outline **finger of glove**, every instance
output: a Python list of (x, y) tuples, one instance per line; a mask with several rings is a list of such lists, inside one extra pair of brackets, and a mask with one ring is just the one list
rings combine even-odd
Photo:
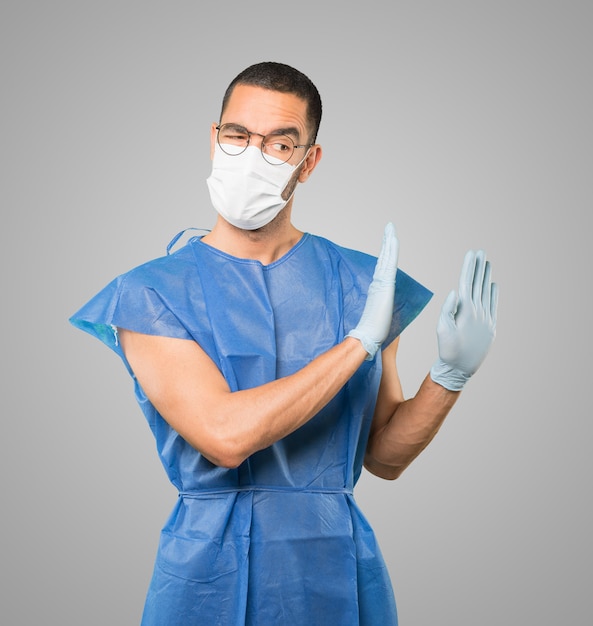
[(491, 265), (489, 261), (485, 261), (484, 270), (482, 280), (480, 287), (480, 293), (479, 306), (483, 309), (483, 316), (490, 317), (491, 303)]
[(473, 250), (469, 250), (465, 255), (459, 280), (459, 309), (465, 304), (469, 304), (472, 299), (472, 292), (476, 263), (476, 255)]
[(455, 317), (455, 313), (457, 308), (457, 295), (454, 289), (448, 295), (445, 300), (442, 306), (441, 313), (442, 317), (446, 319), (450, 319), (454, 321)]
[(491, 283), (490, 308), (490, 317), (492, 321), (493, 328), (496, 329), (497, 320), (498, 300), (498, 294), (499, 292), (497, 283)]
[(386, 226), (384, 230), (381, 252), (378, 258), (373, 276), (373, 281), (388, 282), (394, 282), (396, 276), (399, 248), (399, 242), (397, 238), (395, 228), (390, 221)]
[(454, 329), (456, 325), (455, 318), (456, 310), (457, 312), (458, 302), (457, 293), (453, 289), (446, 298), (442, 306), (439, 321), (438, 330), (446, 331), (447, 330)]
[(486, 261), (482, 289), (481, 305), (483, 310), (482, 312), (485, 318), (489, 320), (490, 325), (494, 328), (496, 327), (498, 300), (498, 287), (496, 283), (492, 282), (491, 278), (492, 270), (490, 261)]
[(478, 250), (475, 255), (475, 265), (472, 280), (472, 289), (471, 293), (473, 305), (478, 310), (483, 304), (484, 286), (486, 283), (487, 264), (485, 252), (482, 250)]

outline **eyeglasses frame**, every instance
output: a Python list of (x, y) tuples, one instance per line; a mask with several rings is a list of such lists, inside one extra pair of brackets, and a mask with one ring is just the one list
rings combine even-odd
[(275, 133), (269, 133), (265, 135), (255, 132), (250, 131), (241, 125), (230, 122), (222, 124), (218, 124), (215, 128), (217, 131), (217, 142), (222, 149), (219, 138), (221, 128), (227, 125), (234, 125), (243, 129), (244, 129), (248, 136), (247, 144), (245, 146), (241, 151), (234, 154), (226, 153), (230, 156), (238, 156), (244, 152), (250, 144), (252, 135), (260, 136), (262, 140), (260, 147), (260, 151), (265, 161), (273, 165), (281, 165), (288, 162), (293, 155), (295, 150), (298, 148), (309, 148), (316, 144), (313, 143), (297, 145), (290, 136), (283, 133), (277, 133), (280, 135), (287, 137), (293, 143), (293, 150), (290, 156), (286, 160), (281, 163), (272, 163), (265, 158), (263, 149), (264, 145), (264, 140), (266, 137), (273, 136)]

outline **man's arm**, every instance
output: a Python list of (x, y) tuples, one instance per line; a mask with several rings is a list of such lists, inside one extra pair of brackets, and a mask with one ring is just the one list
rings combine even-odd
[(388, 479), (396, 479), (432, 440), (458, 398), (461, 390), (483, 361), (495, 337), (498, 296), (497, 284), (491, 282), (491, 269), (482, 250), (476, 253), (470, 251), (465, 256), (459, 282), (459, 292), (451, 292), (443, 305), (437, 328), (439, 356), (414, 398), (404, 400), (396, 366), (397, 339), (383, 352), (383, 373), (365, 457), (365, 467), (375, 475)]
[(399, 337), (382, 354), (383, 372), (376, 406), (365, 457), (365, 467), (372, 473), (382, 478), (390, 480), (396, 479), (426, 447), (433, 439), (459, 396), (459, 391), (453, 392), (432, 381), (429, 375), (425, 378), (416, 395), (410, 399), (404, 400), (396, 365), (396, 355)]
[(270, 445), (298, 428), (310, 419), (331, 400), (362, 363), (369, 354), (355, 338), (347, 338), (294, 374), (251, 389), (232, 392), (219, 370), (198, 344), (189, 340), (146, 335), (119, 328), (120, 341), (127, 359), (143, 391), (166, 421), (195, 448), (216, 465), (234, 468), (251, 454)]

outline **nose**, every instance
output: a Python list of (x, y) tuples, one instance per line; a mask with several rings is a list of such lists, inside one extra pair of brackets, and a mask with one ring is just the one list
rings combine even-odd
[[(263, 140), (265, 137), (265, 135), (259, 133), (251, 132), (249, 134), (249, 145), (254, 145), (261, 148), (262, 146)], [(253, 139), (255, 138), (258, 143), (254, 143)]]

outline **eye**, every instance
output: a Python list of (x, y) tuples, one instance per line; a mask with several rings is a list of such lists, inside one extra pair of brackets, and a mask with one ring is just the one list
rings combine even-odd
[(282, 152), (288, 151), (290, 149), (288, 145), (279, 141), (272, 144), (269, 147), (277, 151)]
[(243, 128), (238, 126), (229, 126), (225, 125), (220, 128), (219, 133), (219, 140), (223, 142), (242, 143), (247, 143), (249, 139), (249, 135), (247, 131)]
[(264, 145), (266, 150), (270, 153), (284, 155), (289, 154), (294, 150), (294, 145), (291, 139), (287, 136), (272, 135), (264, 138)]

